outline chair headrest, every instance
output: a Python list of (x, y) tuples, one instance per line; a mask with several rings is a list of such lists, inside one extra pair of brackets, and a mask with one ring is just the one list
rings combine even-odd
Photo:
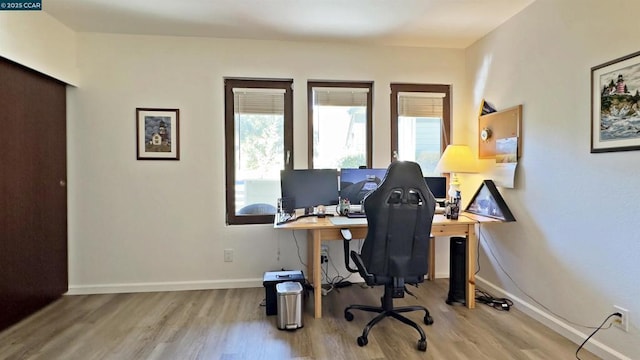
[[(401, 203), (418, 204), (424, 201), (433, 202), (435, 205), (435, 200), (428, 189), (419, 164), (409, 161), (394, 161), (388, 168), (384, 178), (376, 190), (369, 194), (368, 198), (376, 198), (376, 202), (382, 201), (388, 204), (397, 204)], [(379, 198), (384, 195), (384, 199)], [(367, 202), (365, 198), (365, 206)]]

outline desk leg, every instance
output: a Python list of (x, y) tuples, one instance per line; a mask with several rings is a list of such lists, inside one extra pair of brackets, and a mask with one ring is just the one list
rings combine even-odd
[(320, 231), (308, 230), (308, 249), (307, 253), (308, 268), (311, 272), (310, 277), (313, 286), (314, 306), (314, 318), (322, 318), (322, 286), (321, 279), (320, 258), (321, 242)]
[(475, 230), (475, 224), (468, 224), (468, 231), (467, 243), (466, 256), (467, 274), (466, 297), (466, 301), (467, 307), (471, 309), (475, 307), (475, 280), (476, 258), (476, 244), (477, 240)]
[(433, 281), (435, 280), (435, 238), (434, 236), (430, 236), (429, 241), (429, 254), (428, 258), (429, 262), (428, 267), (428, 280)]

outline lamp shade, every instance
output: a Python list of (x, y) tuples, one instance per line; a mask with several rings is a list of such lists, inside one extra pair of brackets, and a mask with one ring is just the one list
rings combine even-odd
[(477, 163), (474, 158), (470, 148), (466, 145), (451, 144), (447, 146), (436, 167), (436, 172), (445, 173), (476, 173), (478, 170)]

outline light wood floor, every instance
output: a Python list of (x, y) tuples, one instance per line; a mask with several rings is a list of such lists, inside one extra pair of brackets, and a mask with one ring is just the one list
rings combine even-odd
[[(305, 305), (304, 327), (295, 331), (281, 331), (276, 328), (276, 316), (267, 316), (260, 304), (264, 297), (264, 288), (82, 296), (66, 296), (33, 316), (0, 333), (0, 359), (86, 360), (93, 359), (216, 359), (225, 360), (248, 359), (441, 359), (448, 360), (463, 359), (512, 360), (573, 359), (577, 346), (518, 311), (500, 312), (479, 303), (475, 311), (459, 306), (450, 307), (444, 303), (448, 288), (447, 279), (424, 283), (414, 291), (418, 299), (409, 296), (396, 301), (396, 305), (421, 304), (428, 307), (435, 322), (432, 326), (421, 325), (427, 334), (428, 348), (426, 353), (416, 350), (416, 343), (419, 337), (415, 330), (391, 318), (383, 320), (370, 332), (368, 345), (360, 348), (355, 341), (372, 314), (354, 311), (355, 319), (351, 322), (344, 321), (343, 308), (350, 303), (378, 305), (381, 289), (362, 288), (358, 285), (332, 292), (323, 298), (324, 310), (323, 319), (313, 319), (311, 301)], [(583, 349), (579, 354), (583, 360), (598, 359)], [(422, 313), (412, 313), (409, 317), (422, 324)]]

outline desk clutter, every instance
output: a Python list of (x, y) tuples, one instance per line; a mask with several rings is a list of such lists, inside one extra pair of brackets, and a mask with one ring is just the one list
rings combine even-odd
[[(387, 168), (344, 168), (340, 169), (306, 169), (282, 170), (280, 175), (281, 183), (281, 197), (277, 201), (276, 224), (281, 225), (307, 217), (342, 216), (352, 218), (367, 218), (362, 205), (365, 197), (377, 188), (386, 175)], [(445, 214), (445, 207), (444, 203), (447, 197), (446, 177), (424, 177), (427, 186), (439, 205), (436, 209), (436, 213)]]

